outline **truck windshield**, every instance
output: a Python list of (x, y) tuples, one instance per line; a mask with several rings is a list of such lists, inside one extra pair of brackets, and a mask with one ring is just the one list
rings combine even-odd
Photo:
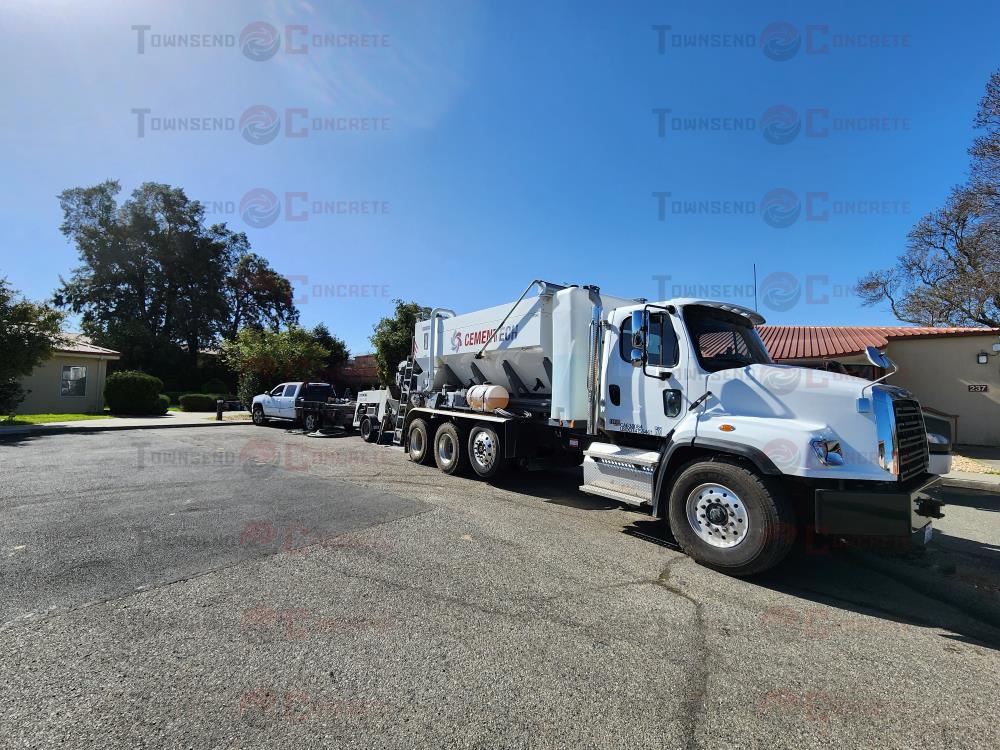
[(771, 359), (758, 334), (750, 322), (742, 316), (722, 310), (708, 307), (693, 306), (685, 308), (684, 318), (701, 366), (707, 371), (713, 372), (759, 363), (772, 363)]

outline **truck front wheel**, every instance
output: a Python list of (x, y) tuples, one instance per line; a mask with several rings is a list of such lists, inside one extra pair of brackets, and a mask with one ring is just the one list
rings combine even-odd
[(262, 426), (267, 424), (267, 419), (264, 413), (263, 408), (259, 405), (254, 405), (252, 412), (252, 421), (257, 426)]
[(467, 464), (467, 455), (457, 427), (454, 423), (448, 422), (440, 426), (435, 434), (434, 445), (434, 459), (439, 469), (446, 474), (452, 475), (461, 472)]
[(701, 564), (734, 576), (747, 576), (762, 572), (777, 565), (786, 555), (793, 544), (796, 532), (795, 520), (790, 503), (779, 485), (749, 469), (733, 459), (719, 457), (713, 460), (699, 460), (682, 468), (673, 483), (669, 501), (669, 519), (672, 532), (685, 552)]
[(410, 425), (407, 434), (407, 441), (408, 455), (411, 461), (420, 464), (426, 465), (430, 463), (433, 452), (431, 448), (429, 434), (429, 427), (426, 421), (418, 418), (413, 420)]

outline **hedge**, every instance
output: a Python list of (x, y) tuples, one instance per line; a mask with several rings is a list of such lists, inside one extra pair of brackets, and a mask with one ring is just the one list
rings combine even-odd
[(164, 384), (159, 378), (142, 372), (134, 371), (119, 371), (108, 376), (104, 391), (105, 402), (112, 414), (139, 415), (152, 415), (165, 414), (170, 403), (169, 398), (160, 394)]
[(190, 393), (180, 396), (179, 401), (182, 410), (189, 412), (214, 412), (216, 409), (216, 403), (217, 399), (216, 395), (195, 393)]

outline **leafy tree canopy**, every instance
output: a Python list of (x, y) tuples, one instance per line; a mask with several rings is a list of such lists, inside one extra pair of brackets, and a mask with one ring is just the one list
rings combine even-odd
[(412, 339), (417, 320), (429, 319), (431, 308), (422, 306), (414, 302), (405, 302), (400, 299), (394, 299), (395, 308), (393, 317), (383, 317), (375, 326), (370, 340), (374, 348), (374, 353), (379, 380), (384, 385), (395, 385), (395, 374), (398, 363), (411, 354), (413, 343)]
[(229, 230), (225, 224), (206, 225), (203, 205), (188, 198), (182, 189), (159, 183), (143, 183), (120, 206), (117, 200), (121, 187), (115, 180), (93, 186), (66, 190), (58, 196), (63, 213), (62, 233), (76, 245), (81, 263), (55, 293), (55, 303), (81, 315), (81, 327), (97, 341), (122, 352), (123, 366), (155, 369), (170, 350), (184, 349), (192, 363), (197, 361), (198, 351), (234, 335), (241, 327), (273, 327), (298, 321), (290, 283), (271, 269), (266, 260), (251, 252), (246, 235)]

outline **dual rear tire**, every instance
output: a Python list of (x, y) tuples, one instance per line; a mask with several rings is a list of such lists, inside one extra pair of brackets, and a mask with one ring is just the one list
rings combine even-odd
[(495, 479), (505, 472), (508, 462), (503, 453), (502, 444), (498, 433), (492, 426), (475, 425), (468, 431), (453, 422), (444, 422), (434, 432), (426, 420), (418, 418), (411, 422), (407, 435), (408, 454), (411, 461), (428, 466), (433, 461), (444, 474), (453, 475), (463, 473), (470, 467), (477, 476), (484, 479)]

